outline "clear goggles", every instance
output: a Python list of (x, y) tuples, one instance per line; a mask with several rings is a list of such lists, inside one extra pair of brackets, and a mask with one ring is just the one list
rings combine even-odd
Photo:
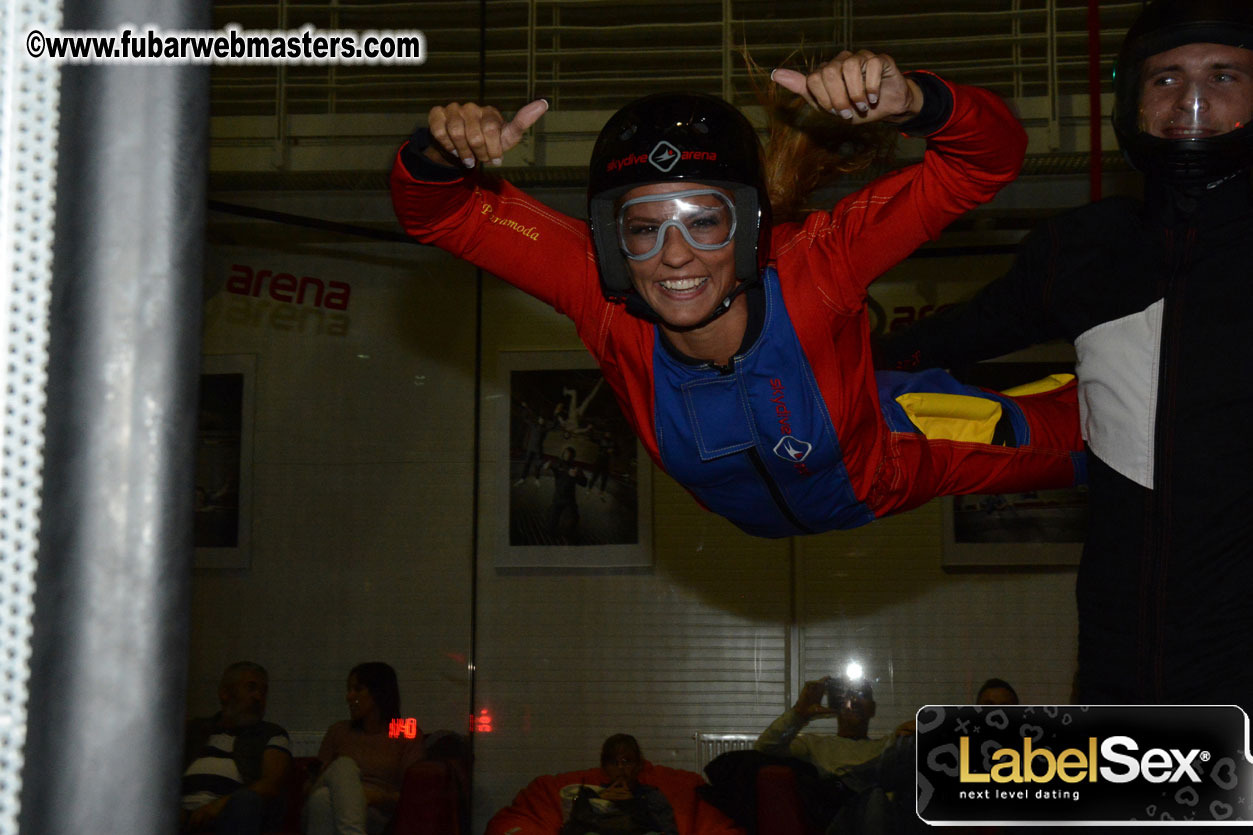
[(662, 250), (669, 227), (676, 228), (692, 248), (707, 251), (723, 248), (733, 240), (737, 223), (734, 203), (727, 195), (715, 189), (706, 188), (681, 191), (635, 198), (624, 202), (619, 209), (617, 219), (618, 238), (622, 251), (629, 260), (641, 261), (654, 257)]

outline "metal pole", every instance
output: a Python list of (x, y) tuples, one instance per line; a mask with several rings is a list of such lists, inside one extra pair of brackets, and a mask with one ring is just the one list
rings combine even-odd
[[(52, 301), (43, 511), (36, 585), (30, 707), (20, 831), (34, 835), (82, 833), (161, 833), (175, 830), (185, 694), (195, 435), (208, 122), (208, 68), (203, 66), (135, 64), (68, 67), (63, 72)], [(124, 22), (176, 30), (210, 28), (209, 0), (66, 0), (64, 30), (113, 29)]]
[[(477, 684), (477, 668), (480, 547), (480, 482), (482, 447), (483, 361), (483, 301), (484, 271), (476, 268), (474, 289), (475, 297), (474, 405), (473, 414), (473, 458), (475, 465), (472, 477), (471, 522), (470, 607), (468, 681), (468, 709), (466, 737), (473, 757), (477, 737), (475, 719), (478, 695)], [(487, 0), (479, 0), (479, 62), (478, 101), (483, 102), (488, 98), (487, 75), (488, 45), (488, 11)], [(468, 776), (467, 797), (474, 798), (475, 770), (471, 768)]]
[(1048, 132), (1048, 145), (1050, 152), (1060, 149), (1060, 104), (1061, 96), (1058, 66), (1058, 49), (1056, 4), (1055, 0), (1047, 0), (1046, 6), (1047, 44), (1047, 69), (1049, 111)]
[(1023, 80), (1022, 41), (1022, 24), (1020, 0), (1013, 0), (1012, 5), (1013, 16), (1011, 20), (1011, 26), (1012, 44), (1011, 57), (1013, 69), (1012, 74), (1013, 81), (1012, 90), (1012, 97), (1017, 100), (1022, 98), (1024, 89)]
[(528, 72), (525, 101), (529, 102), (537, 98), (538, 85), (537, 80), (536, 52), (537, 48), (537, 15), (536, 0), (529, 0), (528, 5), (528, 33), (527, 37), (528, 55)]
[(784, 639), (786, 660), (784, 688), (784, 707), (791, 707), (799, 697), (805, 682), (804, 635), (801, 622), (803, 610), (803, 591), (802, 574), (803, 560), (801, 553), (802, 546), (797, 536), (789, 537), (789, 615)]
[(1095, 201), (1100, 200), (1102, 195), (1102, 127), (1100, 65), (1100, 17), (1099, 0), (1089, 0), (1087, 17), (1088, 27), (1088, 40), (1089, 134), (1089, 166), (1090, 200)]

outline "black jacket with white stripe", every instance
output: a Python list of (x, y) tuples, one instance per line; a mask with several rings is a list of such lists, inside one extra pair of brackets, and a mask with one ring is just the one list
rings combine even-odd
[(954, 367), (1060, 337), (1075, 343), (1084, 435), (1089, 454), (1091, 520), (1077, 587), (1080, 628), (1080, 700), (1089, 703), (1235, 703), (1253, 709), (1253, 677), (1248, 660), (1253, 623), (1253, 435), (1242, 423), (1253, 414), (1253, 207), (1248, 176), (1241, 176), (1192, 199), (1151, 184), (1144, 201), (1113, 197), (1069, 212), (1042, 224), (1026, 238), (1010, 271), (963, 305), (944, 311), (886, 339), (879, 362), (891, 368)]

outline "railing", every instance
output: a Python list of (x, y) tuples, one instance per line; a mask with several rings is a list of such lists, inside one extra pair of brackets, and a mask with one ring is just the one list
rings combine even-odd
[[(218, 67), (214, 71), (213, 100), (215, 115), (274, 115), (281, 105), (290, 113), (392, 112), (398, 107), (414, 108), (478, 95), (480, 76), (480, 10), (487, 10), (484, 87), (491, 98), (516, 103), (536, 94), (548, 95), (563, 108), (611, 109), (643, 92), (669, 87), (719, 93), (742, 103), (750, 99), (746, 70), (736, 53), (744, 46), (762, 66), (772, 66), (800, 48), (826, 55), (846, 42), (892, 53), (902, 66), (932, 68), (960, 81), (988, 86), (1009, 97), (1086, 92), (1087, 4), (1078, 0), (901, 0), (845, 0), (763, 3), (732, 0), (642, 1), (628, 4), (607, 0), (470, 0), (414, 0), (386, 3), (351, 0), (285, 0), (266, 2), (216, 2), (215, 23), (236, 22), (248, 28), (286, 28), (306, 24), (335, 29), (421, 29), (427, 36), (429, 59), (423, 66)], [(1139, 2), (1102, 3), (1102, 64), (1109, 67), (1124, 30), (1140, 6)]]
[[(291, 0), (215, 3), (215, 24), (237, 23), (248, 29), (292, 28), (307, 24), (330, 29), (420, 29), (426, 36), (429, 60), (421, 66), (235, 66), (214, 68), (211, 110), (216, 117), (260, 117), (244, 131), (256, 141), (292, 142), (292, 117), (419, 113), (445, 101), (485, 99), (510, 110), (541, 94), (552, 99), (556, 111), (611, 110), (646, 92), (681, 89), (716, 93), (742, 106), (753, 101), (748, 72), (740, 53), (747, 51), (760, 66), (775, 66), (799, 51), (827, 56), (846, 43), (890, 52), (904, 68), (930, 68), (956, 81), (983, 85), (1015, 100), (1047, 98), (1051, 134), (1055, 136), (1059, 97), (1088, 94), (1087, 0), (784, 0), (769, 3), (740, 0), (640, 0), (626, 5), (615, 0), (446, 0)], [(1122, 34), (1141, 6), (1135, 1), (1102, 3), (1101, 63), (1107, 80)], [(355, 128), (349, 141), (361, 143), (361, 131)], [(377, 132), (390, 138), (396, 132), (390, 126)]]

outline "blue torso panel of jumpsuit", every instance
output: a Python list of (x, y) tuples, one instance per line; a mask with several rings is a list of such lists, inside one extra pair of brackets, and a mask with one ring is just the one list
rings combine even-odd
[(761, 335), (748, 350), (732, 359), (730, 370), (686, 364), (671, 356), (658, 337), (653, 351), (657, 441), (666, 471), (691, 491), (709, 509), (729, 519), (750, 535), (780, 537), (857, 526), (873, 521), (874, 513), (854, 496), (831, 417), (783, 303), (777, 275), (771, 267), (764, 274), (766, 309)]

